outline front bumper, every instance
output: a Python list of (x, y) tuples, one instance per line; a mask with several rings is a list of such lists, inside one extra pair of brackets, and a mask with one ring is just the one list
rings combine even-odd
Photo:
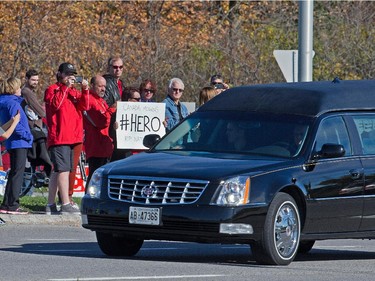
[[(139, 205), (121, 202), (108, 199), (104, 200), (93, 198), (84, 197), (82, 201), (81, 212), (82, 210), (82, 226), (93, 231), (109, 232), (147, 240), (153, 239), (158, 240), (164, 240), (194, 242), (219, 243), (248, 243), (260, 239), (263, 227), (267, 209), (266, 205), (249, 205), (237, 207), (225, 207), (213, 205), (182, 204), (170, 205), (151, 205), (153, 206), (140, 205), (144, 207), (160, 208), (160, 225), (142, 225), (129, 223), (129, 207)], [(220, 223), (250, 225), (253, 230), (252, 234), (236, 234), (220, 233)]]

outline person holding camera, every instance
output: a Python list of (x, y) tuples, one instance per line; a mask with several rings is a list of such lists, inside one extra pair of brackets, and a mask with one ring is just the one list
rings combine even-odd
[(62, 203), (61, 210), (62, 214), (79, 213), (79, 208), (71, 203), (69, 196), (69, 173), (74, 170), (73, 149), (78, 144), (82, 145), (83, 141), (83, 122), (82, 111), (88, 110), (89, 102), (89, 89), (87, 80), (82, 80), (81, 87), (81, 91), (79, 91), (73, 86), (77, 84), (75, 77), (77, 72), (74, 66), (70, 62), (65, 62), (60, 65), (56, 74), (57, 82), (46, 89), (44, 98), (46, 110), (46, 116), (48, 131), (47, 143), (53, 165), (53, 171), (50, 178), (49, 187), (48, 204), (46, 207), (46, 213), (50, 214), (58, 212), (55, 202), (56, 195), (58, 190)]
[(211, 86), (215, 88), (216, 90), (216, 94), (219, 94), (224, 91), (228, 89), (229, 89), (229, 85), (225, 83), (224, 82), (223, 77), (219, 74), (214, 74), (216, 75), (211, 76), (210, 82)]

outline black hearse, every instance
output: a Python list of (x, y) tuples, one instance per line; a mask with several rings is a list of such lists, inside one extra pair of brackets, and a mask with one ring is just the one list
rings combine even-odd
[(148, 151), (101, 167), (95, 172), (81, 206), (83, 227), (95, 231), (100, 248), (105, 254), (113, 256), (129, 256), (137, 253), (145, 240), (151, 239), (211, 243), (240, 243), (250, 245), (253, 258), (260, 264), (286, 265), (292, 262), (298, 252), (309, 252), (316, 240), (346, 238), (375, 238), (375, 81), (336, 81), (330, 82), (287, 83), (236, 87), (225, 91), (201, 107), (160, 140), (156, 135), (145, 136), (144, 144), (152, 148)]

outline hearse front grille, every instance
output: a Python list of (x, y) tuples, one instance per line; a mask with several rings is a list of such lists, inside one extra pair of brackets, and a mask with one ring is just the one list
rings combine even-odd
[(118, 176), (110, 176), (108, 180), (108, 194), (111, 199), (119, 201), (143, 204), (190, 204), (196, 202), (203, 192), (209, 183), (208, 181), (179, 179), (161, 178), (131, 177)]

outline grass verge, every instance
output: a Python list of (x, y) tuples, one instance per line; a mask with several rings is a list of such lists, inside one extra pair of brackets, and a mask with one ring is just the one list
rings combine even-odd
[[(20, 207), (25, 210), (26, 210), (31, 213), (36, 213), (45, 212), (45, 208), (48, 202), (47, 198), (48, 192), (47, 194), (41, 193), (43, 194), (39, 195), (28, 196), (24, 196), (20, 198)], [(81, 202), (81, 198), (73, 198), (74, 202), (78, 204), (80, 206)], [(1, 203), (3, 200), (3, 196), (0, 196)]]

